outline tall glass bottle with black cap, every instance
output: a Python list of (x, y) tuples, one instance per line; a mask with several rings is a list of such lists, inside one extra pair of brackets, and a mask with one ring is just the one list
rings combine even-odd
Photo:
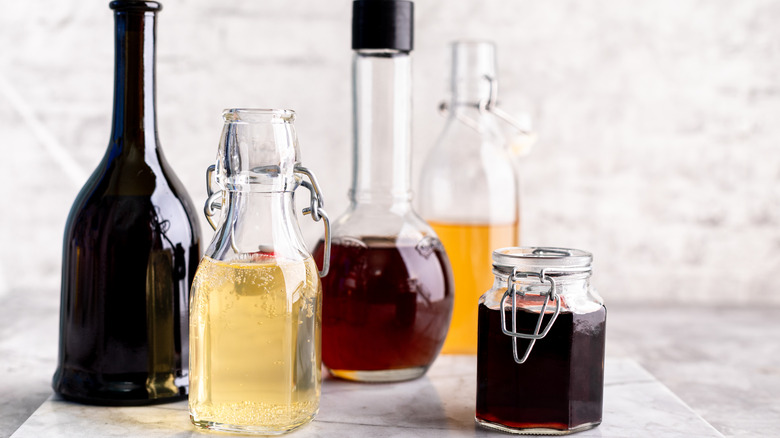
[(200, 233), (190, 199), (163, 156), (157, 136), (155, 105), (155, 33), (156, 13), (163, 7), (155, 1), (114, 1), (110, 3), (115, 19), (115, 82), (112, 134), (106, 154), (76, 198), (65, 226), (62, 271), (59, 361), (53, 381), (54, 390), (66, 399), (93, 404), (112, 405), (132, 405), (179, 400), (187, 395), (188, 309), (189, 288), (200, 257)]
[[(422, 376), (435, 359), (446, 336), (453, 305), (452, 275), (448, 259), (436, 234), (412, 209), (410, 183), (411, 83), (410, 77), (413, 23), (413, 4), (409, 1), (354, 1), (353, 6), (353, 51), (354, 146), (353, 177), (349, 210), (334, 222), (330, 273), (323, 280), (323, 322), (322, 361), (333, 376), (351, 380), (378, 382), (407, 380)], [(314, 255), (322, 261), (323, 247), (321, 242)]]

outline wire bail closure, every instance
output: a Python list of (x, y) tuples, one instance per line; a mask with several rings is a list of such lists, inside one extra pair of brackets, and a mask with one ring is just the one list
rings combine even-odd
[[(331, 241), (331, 227), (329, 217), (324, 208), (324, 202), (321, 190), (315, 175), (307, 168), (296, 164), (294, 173), (302, 175), (308, 178), (308, 181), (302, 178), (301, 185), (309, 190), (310, 194), (310, 205), (302, 210), (303, 215), (311, 215), (312, 219), (316, 222), (323, 220), (325, 229), (324, 241), (325, 245), (323, 259), (323, 268), (319, 272), (319, 277), (324, 277), (328, 274), (330, 265)], [(208, 197), (204, 206), (204, 214), (210, 226), (217, 231), (217, 224), (213, 219), (222, 208), (222, 190), (214, 190), (213, 183), (213, 175), (216, 170), (216, 165), (210, 165), (206, 171), (206, 185)]]
[[(561, 302), (560, 298), (556, 291), (557, 287), (554, 277), (547, 275), (545, 268), (538, 272), (523, 272), (517, 271), (517, 267), (514, 267), (511, 276), (507, 279), (508, 287), (502, 297), (500, 304), (500, 308), (502, 312), (501, 324), (503, 333), (513, 338), (513, 356), (516, 363), (523, 364), (528, 358), (536, 340), (544, 338), (547, 335), (560, 312)], [(544, 295), (545, 299), (540, 311), (538, 319), (534, 329), (533, 334), (526, 334), (517, 332), (517, 297), (518, 293), (522, 297), (527, 294), (522, 289), (518, 291), (516, 281), (524, 278), (538, 278), (542, 283), (546, 282), (550, 282), (550, 290), (539, 294)], [(545, 327), (540, 333), (540, 330), (546, 310), (551, 299), (556, 305), (555, 311)], [(511, 308), (511, 323), (512, 327), (511, 331), (507, 329), (506, 317), (503, 312), (506, 301), (510, 296), (512, 301)], [(517, 338), (530, 340), (525, 352), (522, 357), (519, 356)]]
[[(503, 334), (512, 337), (513, 359), (520, 365), (526, 362), (537, 340), (543, 339), (550, 331), (561, 311), (563, 287), (567, 277), (588, 278), (591, 272), (592, 255), (584, 251), (573, 249), (550, 247), (508, 247), (493, 250), (493, 271), (498, 281), (506, 278), (507, 287), (500, 299), (498, 309), (501, 313), (501, 327)], [(518, 307), (524, 307), (522, 301), (526, 295), (544, 297), (533, 331), (529, 333), (527, 327), (523, 333), (519, 331), (517, 319), (518, 315)], [(549, 283), (549, 288), (534, 288), (518, 285), (518, 282), (526, 279), (537, 279), (542, 284)], [(524, 353), (520, 354), (518, 346), (518, 339), (524, 339), (529, 341)], [(542, 327), (551, 302), (555, 304), (555, 308), (546, 324)], [(535, 313), (538, 300), (530, 312)], [(507, 322), (507, 313), (510, 313), (510, 323)], [(511, 304), (506, 301), (511, 300)]]
[(295, 172), (308, 177), (309, 181), (303, 180), (301, 184), (310, 191), (310, 206), (302, 210), (303, 215), (311, 215), (312, 219), (316, 222), (323, 220), (325, 229), (324, 240), (323, 267), (319, 272), (319, 277), (324, 277), (328, 274), (330, 265), (331, 241), (331, 227), (329, 217), (324, 209), (324, 202), (319, 185), (315, 176), (308, 168), (299, 165), (295, 165)]
[(214, 190), (212, 185), (213, 175), (216, 169), (216, 166), (212, 164), (206, 169), (206, 185), (208, 197), (204, 206), (204, 214), (211, 227), (216, 231), (217, 227), (217, 223), (213, 219), (221, 209), (222, 205), (220, 199), (222, 195), (221, 190), (217, 191)]
[[(513, 356), (516, 363), (523, 364), (528, 358), (537, 340), (544, 338), (551, 329), (561, 310), (561, 300), (558, 290), (557, 277), (587, 273), (591, 271), (590, 267), (581, 268), (553, 269), (544, 268), (537, 272), (518, 271), (517, 267), (513, 267), (512, 272), (507, 279), (508, 286), (501, 299), (500, 304), (502, 311), (501, 325), (503, 334), (513, 337)], [(517, 321), (517, 296), (523, 297), (529, 293), (517, 288), (516, 281), (529, 278), (537, 278), (541, 283), (550, 282), (550, 289), (538, 294), (545, 297), (533, 333), (529, 334), (518, 332)], [(556, 306), (552, 316), (542, 331), (541, 329), (542, 323), (550, 301)], [(511, 331), (507, 327), (506, 317), (503, 312), (504, 308), (509, 306), (505, 303), (508, 299), (512, 299), (511, 308)], [(530, 341), (522, 358), (518, 352), (518, 338)], [(548, 249), (544, 249), (543, 253), (548, 254), (571, 255), (569, 253)], [(534, 254), (542, 253), (535, 251)]]
[[(534, 138), (534, 133), (525, 129), (517, 120), (508, 113), (497, 107), (497, 82), (495, 78), (485, 74), (483, 77), (489, 83), (489, 97), (486, 99), (482, 99), (478, 102), (477, 107), (480, 113), (488, 113), (493, 115), (513, 127), (520, 134), (530, 138)], [(462, 114), (456, 113), (458, 120), (480, 133), (481, 129), (478, 122)], [(447, 114), (449, 111), (449, 105), (445, 100), (439, 104), (439, 110), (441, 114)]]

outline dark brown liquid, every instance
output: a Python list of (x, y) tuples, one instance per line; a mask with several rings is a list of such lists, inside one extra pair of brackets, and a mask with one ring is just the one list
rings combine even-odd
[[(546, 337), (536, 342), (526, 362), (518, 365), (513, 359), (512, 338), (502, 333), (500, 311), (479, 304), (478, 360), (477, 379), (478, 383), (476, 417), (481, 420), (519, 429), (540, 428), (567, 430), (588, 424), (601, 423), (603, 392), (603, 370), (606, 308), (602, 307), (597, 311), (586, 314), (560, 313)], [(518, 310), (517, 321), (518, 331), (531, 333), (540, 314)], [(529, 341), (518, 339), (518, 351), (521, 358)], [(507, 324), (511, 324), (510, 312), (506, 311)], [(547, 314), (544, 325), (551, 315)]]
[[(322, 352), (323, 363), (332, 370), (372, 371), (400, 369), (429, 366), (436, 357), (446, 337), (453, 305), (453, 296), (450, 266), (438, 240), (425, 238), (423, 242), (396, 242), (392, 239), (365, 237), (359, 241), (355, 239), (334, 239), (331, 256), (330, 273), (322, 279), (323, 295), (323, 319)], [(313, 253), (321, 267), (323, 245), (321, 241)]]
[[(180, 199), (169, 194), (155, 199), (149, 196), (97, 196), (84, 200), (78, 199), (67, 225), (63, 258), (63, 298), (61, 308), (60, 364), (54, 379), (54, 389), (67, 399), (99, 404), (139, 404), (151, 402), (158, 398), (177, 398), (186, 394), (186, 357), (181, 354), (187, 351), (188, 292), (199, 260), (199, 235)], [(154, 379), (172, 380), (167, 385)]]
[(68, 399), (92, 404), (133, 405), (180, 399), (187, 394), (188, 310), (189, 289), (200, 257), (200, 232), (189, 197), (168, 166), (157, 143), (154, 101), (154, 12), (161, 7), (154, 2), (115, 1), (110, 4), (115, 11), (116, 50), (114, 114), (111, 140), (105, 157), (76, 198), (66, 224), (63, 247), (59, 359), (53, 382), (54, 391)]

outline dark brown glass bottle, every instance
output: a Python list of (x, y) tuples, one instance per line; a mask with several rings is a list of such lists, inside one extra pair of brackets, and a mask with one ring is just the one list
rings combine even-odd
[(115, 78), (113, 124), (110, 143), (105, 156), (76, 198), (66, 223), (63, 252), (59, 360), (53, 383), (54, 390), (64, 398), (85, 403), (107, 405), (138, 405), (182, 399), (187, 394), (188, 310), (189, 289), (200, 257), (200, 233), (190, 199), (163, 156), (157, 136), (155, 106), (155, 15), (163, 7), (155, 1), (124, 1), (110, 2), (115, 18)]

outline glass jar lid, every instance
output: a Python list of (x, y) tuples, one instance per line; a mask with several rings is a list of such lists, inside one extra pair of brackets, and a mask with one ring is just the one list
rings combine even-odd
[(552, 271), (566, 273), (576, 272), (581, 273), (590, 271), (593, 257), (591, 253), (582, 250), (565, 248), (549, 247), (507, 247), (494, 250), (492, 255), (494, 272), (496, 274), (507, 276), (519, 270), (539, 273), (543, 270), (550, 272)]
[[(497, 249), (493, 253), (493, 271), (496, 277), (506, 281), (507, 287), (500, 301), (500, 309), (511, 310), (511, 328), (505, 317), (501, 317), (501, 327), (504, 334), (512, 338), (513, 356), (516, 363), (523, 364), (527, 360), (536, 341), (545, 337), (553, 325), (561, 311), (560, 282), (567, 278), (587, 278), (591, 273), (592, 254), (583, 250), (551, 247), (509, 247)], [(531, 334), (518, 329), (518, 301), (529, 294), (543, 298), (535, 328)], [(517, 282), (526, 279), (531, 279), (550, 285), (537, 290), (533, 290), (518, 286)], [(521, 356), (517, 339), (524, 339), (529, 341), (524, 352)], [(543, 330), (542, 328), (546, 312), (552, 303), (555, 307)]]

